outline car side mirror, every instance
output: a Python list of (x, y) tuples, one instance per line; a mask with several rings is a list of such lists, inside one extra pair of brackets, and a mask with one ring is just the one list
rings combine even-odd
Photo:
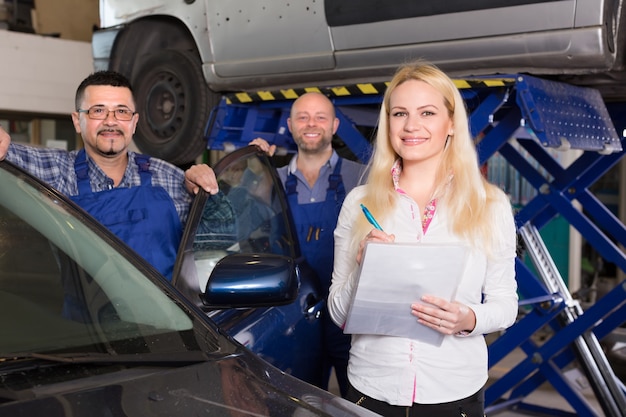
[(212, 271), (207, 283), (205, 291), (201, 296), (203, 302), (207, 307), (216, 308), (245, 308), (271, 306), (288, 304), (294, 301), (297, 297), (299, 289), (299, 273), (292, 258), (280, 255), (279, 254), (231, 254), (219, 260)]

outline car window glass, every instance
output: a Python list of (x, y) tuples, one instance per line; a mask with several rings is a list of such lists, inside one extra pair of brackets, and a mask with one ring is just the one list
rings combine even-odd
[(238, 253), (270, 253), (289, 256), (293, 256), (293, 241), (289, 238), (287, 217), (281, 192), (282, 186), (268, 162), (256, 153), (249, 153), (241, 158), (234, 160), (217, 174), (220, 190), (217, 195), (209, 197), (203, 211), (202, 219), (195, 233), (194, 246), (194, 257), (198, 274), (199, 286), (203, 292), (209, 276), (217, 261), (229, 254)]
[(167, 349), (185, 349), (183, 339), (193, 326), (191, 317), (112, 245), (55, 199), (0, 169), (0, 327), (5, 337), (0, 337), (0, 353), (23, 352), (41, 352), (82, 350), (127, 353), (152, 351), (155, 344), (147, 341), (169, 334)]

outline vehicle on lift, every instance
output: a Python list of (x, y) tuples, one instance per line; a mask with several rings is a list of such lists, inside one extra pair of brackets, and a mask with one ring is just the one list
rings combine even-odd
[[(256, 201), (252, 193), (276, 180), (265, 156), (250, 148), (234, 153), (216, 168), (220, 180), (229, 182), (228, 195), (209, 196), (201, 190), (188, 223), (175, 272), (175, 285), (192, 297), (185, 297), (168, 283), (163, 276), (66, 197), (7, 162), (0, 162), (0, 327), (0, 415), (57, 416), (164, 416), (208, 414), (232, 417), (233, 413), (275, 416), (314, 415), (369, 416), (371, 412), (286, 374), (270, 364), (292, 368), (296, 348), (301, 366), (319, 366), (308, 362), (306, 346), (314, 350), (316, 339), (302, 327), (317, 323), (314, 294), (301, 267), (294, 261), (296, 241), (290, 241), (288, 217), (278, 195), (271, 206)], [(257, 355), (229, 336), (227, 331), (253, 349), (263, 343)], [(299, 312), (302, 302), (309, 303), (309, 320)], [(299, 346), (289, 345), (296, 335), (302, 338)], [(252, 216), (247, 223), (232, 215)], [(268, 349), (281, 349), (273, 356)], [(295, 375), (298, 369), (285, 369)]]
[(464, 76), (500, 73), (526, 73), (558, 77), (570, 82), (598, 86), (606, 96), (625, 98), (623, 0), (488, 0), (441, 2), (394, 0), (381, 3), (377, 0), (271, 1), (224, 0), (202, 1), (144, 0), (138, 3), (119, 0), (100, 0), (100, 28), (93, 34), (93, 52), (96, 68), (117, 70), (128, 76), (134, 85), (141, 114), (135, 138), (138, 146), (145, 152), (179, 164), (189, 163), (205, 149), (203, 134), (211, 110), (224, 92), (382, 81), (387, 80), (398, 65), (412, 58), (424, 58), (437, 64), (451, 75)]

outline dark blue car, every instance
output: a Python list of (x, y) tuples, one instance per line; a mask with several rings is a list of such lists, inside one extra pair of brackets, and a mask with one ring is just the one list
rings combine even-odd
[[(275, 178), (269, 206), (254, 207), (253, 197), (235, 189), (243, 184), (234, 182), (218, 196), (199, 195), (182, 245), (175, 279), (176, 289), (128, 247), (61, 194), (5, 161), (0, 163), (0, 416), (54, 417), (59, 416), (248, 416), (368, 416), (372, 413), (277, 369), (274, 365), (294, 375), (306, 377), (312, 365), (306, 355), (314, 357), (319, 299), (314, 284), (300, 267), (284, 202)], [(247, 148), (230, 156), (220, 167), (220, 179), (237, 160), (248, 161), (243, 171), (249, 192), (263, 180), (259, 174), (274, 174), (264, 157)], [(231, 334), (250, 348), (238, 343)]]
[[(269, 159), (255, 147), (246, 147), (227, 155), (213, 167), (220, 185), (220, 192), (217, 196), (198, 195), (191, 210), (172, 283), (210, 317), (236, 339), (261, 357), (280, 369), (307, 382), (319, 380), (321, 369), (321, 340), (320, 311), (324, 302), (318, 278), (300, 255), (297, 240), (282, 185)], [(211, 300), (205, 294), (207, 284), (212, 285), (209, 276), (218, 262), (230, 254), (278, 254), (293, 260), (297, 267), (299, 287), (297, 299), (281, 306), (269, 305), (262, 307), (262, 295), (253, 287), (242, 288), (235, 273), (232, 277), (232, 286), (220, 289), (221, 293), (228, 292), (241, 298), (229, 301), (231, 308), (223, 309), (224, 301), (216, 298), (216, 288), (212, 289)], [(259, 289), (263, 290), (263, 285), (259, 282)]]

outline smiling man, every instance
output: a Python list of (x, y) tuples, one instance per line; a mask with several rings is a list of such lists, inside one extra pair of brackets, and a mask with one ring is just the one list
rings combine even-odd
[[(318, 92), (309, 92), (296, 99), (292, 105), (287, 123), (299, 151), (286, 166), (277, 169), (279, 176), (284, 185), (295, 224), (301, 250), (308, 263), (318, 274), (326, 297), (330, 286), (333, 264), (334, 239), (333, 234), (345, 195), (360, 182), (365, 166), (356, 162), (340, 157), (332, 146), (332, 139), (338, 128), (340, 120), (336, 118), (334, 106), (328, 97)], [(323, 366), (318, 381), (308, 381), (327, 390), (331, 369), (334, 368), (342, 397), (347, 391), (347, 368), (350, 345), (350, 337), (331, 321), (325, 309), (322, 315), (322, 322), (324, 327), (322, 344)], [(258, 138), (250, 142), (271, 155), (275, 149), (262, 139)]]
[(130, 83), (123, 75), (110, 71), (101, 71), (90, 75), (80, 84), (76, 92), (75, 103), (76, 111), (72, 113), (72, 120), (77, 133), (82, 137), (85, 148), (68, 152), (60, 149), (40, 148), (13, 143), (7, 149), (8, 135), (0, 135), (0, 160), (6, 158), (64, 193), (112, 231), (159, 270), (166, 278), (171, 279), (174, 262), (193, 195), (191, 191), (201, 187), (212, 194), (218, 193), (217, 181), (211, 168), (205, 165), (195, 167), (195, 184), (188, 178), (185, 187), (185, 173), (179, 168), (165, 161), (132, 152), (128, 149), (140, 117), (136, 110), (135, 101)]

